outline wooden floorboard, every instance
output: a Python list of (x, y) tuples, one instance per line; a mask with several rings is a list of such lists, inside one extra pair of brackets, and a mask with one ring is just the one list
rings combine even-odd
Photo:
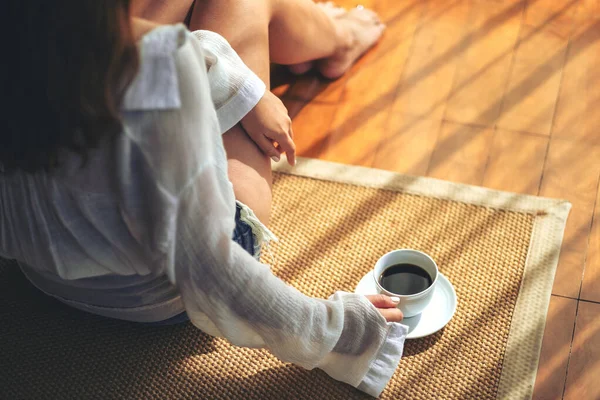
[[(360, 3), (376, 10), (389, 27), (382, 41), (340, 80), (329, 82), (312, 75), (293, 79), (275, 90), (284, 100), (293, 118), (299, 155), (484, 186), (507, 191), (567, 199), (573, 204), (553, 290), (534, 395), (536, 399), (572, 399), (583, 400), (600, 398), (600, 303), (600, 67), (600, 2), (592, 0), (367, 0)], [(356, 2), (343, 0), (338, 5), (353, 7)]]

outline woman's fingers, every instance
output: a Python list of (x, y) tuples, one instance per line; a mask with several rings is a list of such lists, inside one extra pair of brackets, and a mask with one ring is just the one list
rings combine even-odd
[(395, 308), (399, 303), (400, 299), (397, 297), (391, 297), (381, 294), (375, 295), (366, 295), (367, 299), (377, 308)]
[(280, 159), (281, 150), (275, 146), (273, 142), (270, 139), (263, 135), (258, 135), (252, 138), (255, 142), (264, 153), (276, 162)]
[(395, 308), (391, 308), (381, 309), (382, 308), (378, 309), (387, 322), (399, 322), (403, 320), (403, 315), (401, 311), (399, 309)]
[(291, 137), (293, 134), (290, 124), (289, 133), (281, 132), (274, 135), (273, 140), (277, 142), (279, 146), (279, 150), (286, 153), (288, 162), (291, 166), (295, 165), (295, 159), (296, 147), (294, 142)]
[(403, 317), (403, 313), (396, 307), (398, 304), (400, 299), (396, 297), (391, 297), (381, 294), (376, 295), (367, 295), (366, 297), (380, 312), (385, 319), (389, 322), (398, 322), (402, 321)]
[(293, 131), (291, 124), (290, 123), (290, 128), (289, 135), (291, 143), (293, 146), (293, 151), (290, 153), (286, 153), (289, 164), (293, 166), (296, 164), (296, 147), (294, 142), (293, 141), (294, 134)]

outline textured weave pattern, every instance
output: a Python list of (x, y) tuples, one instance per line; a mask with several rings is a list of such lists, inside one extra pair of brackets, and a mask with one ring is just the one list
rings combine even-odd
[[(404, 356), (394, 377), (382, 395), (383, 399), (492, 399), (496, 396), (513, 312), (525, 265), (534, 219), (532, 215), (499, 210), (450, 201), (281, 174), (276, 174), (274, 187), (273, 230), (281, 240), (263, 253), (265, 263), (273, 261), (275, 274), (310, 296), (327, 297), (337, 290), (353, 291), (358, 282), (382, 254), (396, 248), (413, 248), (429, 253), (455, 287), (458, 297), (457, 314), (445, 329), (427, 338), (407, 341)], [(225, 399), (328, 399), (369, 398), (349, 386), (333, 381), (320, 371), (307, 371), (280, 362), (264, 350), (240, 349), (201, 333), (189, 324), (171, 327), (148, 327), (86, 315), (50, 300), (30, 286), (14, 264), (0, 262), (0, 398), (99, 398), (146, 399), (150, 398)]]

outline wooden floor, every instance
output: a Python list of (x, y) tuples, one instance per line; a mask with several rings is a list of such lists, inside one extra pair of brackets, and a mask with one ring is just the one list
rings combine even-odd
[(484, 186), (508, 191), (568, 199), (573, 204), (554, 285), (545, 334), (534, 399), (600, 400), (600, 0), (364, 0), (353, 2), (346, 0), (337, 3), (347, 7), (362, 4), (378, 11), (389, 27), (382, 42), (368, 54), (342, 79), (328, 84), (315, 76), (307, 76), (273, 89), (283, 98), (293, 117), (299, 155)]

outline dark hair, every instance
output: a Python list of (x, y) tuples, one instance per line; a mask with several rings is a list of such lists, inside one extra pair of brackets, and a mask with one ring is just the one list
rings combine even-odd
[(60, 0), (42, 1), (8, 0), (8, 14), (3, 11), (4, 21), (11, 36), (4, 36), (5, 46), (2, 50), (6, 57), (3, 63), (8, 70), (1, 79), (6, 80), (2, 91), (9, 108), (2, 111), (4, 123), (0, 124), (0, 172), (49, 170), (59, 165), (61, 151), (68, 150), (79, 153), (84, 161), (88, 151), (108, 136), (115, 136), (121, 132), (120, 106), (127, 87), (136, 74), (139, 63), (137, 49), (130, 21), (130, 0)]

